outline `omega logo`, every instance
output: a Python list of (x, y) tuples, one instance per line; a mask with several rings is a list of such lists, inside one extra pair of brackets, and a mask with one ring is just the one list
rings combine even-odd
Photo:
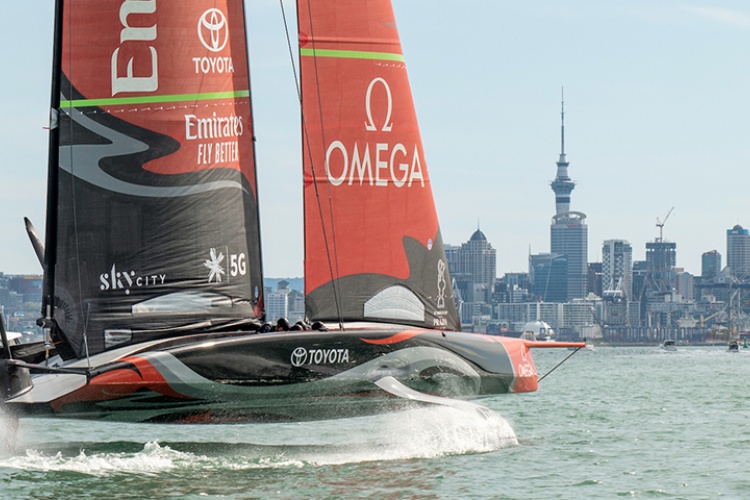
[(368, 120), (365, 124), (366, 130), (371, 131), (377, 130), (372, 115), (371, 103), (372, 97), (372, 91), (376, 83), (381, 83), (385, 90), (387, 98), (387, 106), (386, 115), (383, 126), (381, 130), (385, 132), (390, 132), (393, 125), (390, 121), (393, 106), (391, 90), (386, 81), (382, 78), (378, 77), (371, 81), (367, 89), (365, 101), (366, 108), (366, 112)]
[[(425, 188), (425, 183), (421, 155), (417, 144), (406, 144), (399, 142), (380, 142), (375, 138), (375, 142), (361, 141), (346, 144), (341, 140), (335, 140), (328, 145), (325, 158), (326, 175), (330, 184), (335, 187), (344, 184), (351, 186), (357, 182), (360, 186), (385, 187), (392, 185), (397, 188), (411, 188), (414, 184)], [(369, 83), (364, 96), (364, 104), (366, 119), (364, 126), (365, 132), (392, 132), (393, 124), (391, 120), (393, 109), (393, 96), (388, 82), (383, 77), (376, 77)], [(383, 86), (387, 100), (382, 126), (378, 127), (373, 116), (372, 95), (376, 86)], [(373, 137), (370, 133), (364, 137)], [(402, 137), (394, 137), (398, 141)]]

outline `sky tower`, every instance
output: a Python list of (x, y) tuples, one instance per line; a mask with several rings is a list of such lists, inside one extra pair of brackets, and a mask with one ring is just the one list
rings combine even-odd
[(564, 94), (561, 103), (561, 151), (557, 165), (557, 176), (551, 183), (551, 187), (555, 194), (556, 208), (556, 214), (561, 215), (570, 212), (570, 196), (575, 186), (575, 182), (571, 180), (568, 174), (568, 168), (569, 164), (566, 160), (565, 150), (564, 117)]
[(570, 210), (570, 195), (576, 184), (568, 176), (568, 163), (565, 156), (564, 143), (564, 95), (561, 101), (561, 151), (557, 167), (557, 177), (550, 183), (555, 194), (556, 204), (556, 214), (552, 217), (551, 232), (551, 253), (566, 256), (567, 262), (567, 300), (585, 297), (587, 293), (588, 235), (585, 213)]

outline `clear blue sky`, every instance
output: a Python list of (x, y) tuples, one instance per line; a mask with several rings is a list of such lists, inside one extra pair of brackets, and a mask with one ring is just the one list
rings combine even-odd
[[(559, 0), (393, 0), (445, 243), (464, 243), (479, 225), (497, 251), (497, 273), (527, 270), (527, 254), (549, 251), (549, 224), (554, 211), (554, 195), (548, 184), (554, 178), (560, 146), (560, 87), (565, 86), (566, 144), (570, 175), (577, 183), (570, 208), (588, 214), (590, 262), (600, 260), (602, 240), (616, 238), (630, 240), (637, 260), (645, 258), (645, 243), (659, 235), (655, 220), (675, 207), (664, 228), (664, 238), (677, 243), (677, 265), (700, 275), (700, 254), (716, 248), (726, 259), (726, 230), (737, 223), (750, 228), (749, 172), (750, 147), (750, 5), (747, 1)], [(21, 217), (28, 216), (43, 230), (52, 26), (53, 0), (3, 1), (0, 10), (0, 83), (4, 104), (0, 127), (0, 272), (40, 273)], [(303, 272), (301, 178), (296, 95), (278, 0), (247, 1), (256, 129), (265, 274), (270, 277), (301, 276)], [(289, 23), (294, 23), (293, 2), (285, 1)]]

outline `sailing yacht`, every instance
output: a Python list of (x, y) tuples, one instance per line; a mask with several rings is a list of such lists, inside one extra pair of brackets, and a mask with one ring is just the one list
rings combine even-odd
[(43, 308), (44, 343), (16, 347), (4, 336), (0, 375), (5, 411), (14, 415), (180, 423), (295, 421), (368, 415), (424, 403), (465, 407), (466, 399), (537, 390), (538, 379), (530, 348), (581, 347), (585, 344), (537, 342), (461, 332), (405, 65), (390, 0), (298, 0), (305, 225), (305, 283), (307, 319), (327, 325), (312, 331), (265, 331), (258, 198), (253, 122), (244, 4), (241, 0), (119, 0), (57, 0), (49, 150), (47, 223), (44, 240), (28, 231), (44, 267)]

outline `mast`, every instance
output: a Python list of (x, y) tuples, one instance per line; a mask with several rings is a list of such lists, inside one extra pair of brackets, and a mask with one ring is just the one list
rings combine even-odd
[[(263, 285), (263, 268), (261, 264), (258, 268), (259, 283), (257, 301), (254, 308), (255, 317), (265, 321), (266, 316), (265, 303), (265, 295)], [(255, 117), (253, 106), (251, 85), (250, 62), (250, 55), (248, 50), (245, 55), (245, 63), (248, 69), (248, 74), (247, 79), (250, 116)], [(243, 30), (246, 35), (248, 32), (247, 27), (246, 4), (246, 0), (241, 0), (243, 16)], [(258, 237), (262, 233), (260, 223), (260, 211), (258, 207), (255, 211), (254, 222), (258, 232)], [(259, 191), (257, 175), (257, 169), (254, 168), (253, 171), (256, 201), (259, 198)], [(259, 264), (262, 263), (262, 247), (258, 244), (257, 251), (257, 256)], [(257, 166), (257, 154), (254, 146), (252, 149), (252, 164)], [(255, 138), (254, 131), (250, 139), (254, 144)]]
[(47, 207), (45, 233), (45, 248), (43, 270), (44, 274), (42, 300), (42, 318), (45, 334), (45, 343), (51, 345), (51, 330), (53, 326), (55, 280), (54, 280), (57, 250), (56, 242), (57, 238), (58, 184), (60, 134), (59, 125), (59, 115), (61, 88), (63, 14), (64, 0), (56, 0), (55, 5), (53, 52), (51, 83), (49, 138), (48, 149)]

